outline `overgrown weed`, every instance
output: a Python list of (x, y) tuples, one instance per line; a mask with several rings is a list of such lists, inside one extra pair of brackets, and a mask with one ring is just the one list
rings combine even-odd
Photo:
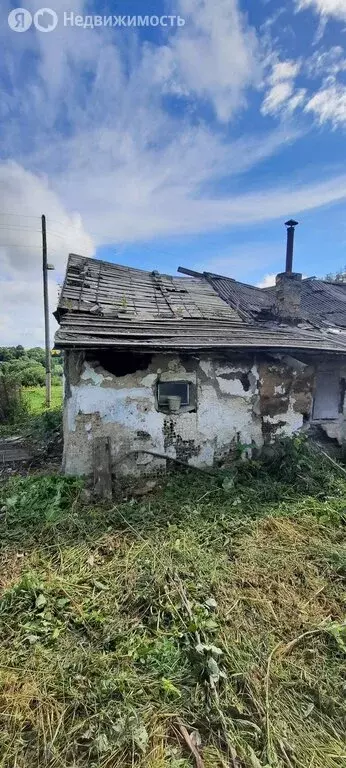
[(340, 768), (345, 765), (345, 578), (346, 570), (345, 525), (346, 479), (323, 458), (311, 453), (303, 441), (279, 446), (277, 452), (247, 464), (241, 460), (210, 477), (183, 471), (160, 479), (154, 492), (138, 502), (127, 488), (120, 489), (115, 505), (83, 505), (80, 481), (57, 476), (16, 479), (0, 487), (0, 583), (4, 584), (0, 612), (1, 642), (0, 689), (0, 768), (75, 766), (101, 768), (190, 768), (196, 763), (179, 729), (182, 722), (192, 732), (206, 768), (231, 765), (237, 768)]

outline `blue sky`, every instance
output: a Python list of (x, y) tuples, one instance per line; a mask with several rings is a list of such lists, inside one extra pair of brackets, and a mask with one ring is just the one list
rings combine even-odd
[[(40, 215), (47, 214), (50, 257), (57, 267), (50, 284), (51, 301), (54, 305), (69, 250), (129, 265), (174, 273), (179, 265), (224, 273), (249, 283), (261, 283), (283, 268), (285, 249), (284, 221), (292, 216), (300, 221), (296, 239), (295, 268), (307, 275), (321, 275), (338, 269), (346, 262), (346, 136), (346, 0), (206, 0), (119, 0), (112, 2), (73, 0), (46, 0), (59, 17), (55, 30), (45, 33), (32, 26), (20, 35), (9, 28), (7, 18), (15, 3), (3, 2), (0, 12), (1, 147), (0, 168), (0, 343), (42, 344), (40, 252)], [(185, 20), (184, 26), (152, 27), (64, 27), (64, 12), (82, 15), (178, 15)], [(32, 15), (42, 7), (40, 0), (23, 0), (23, 5)]]

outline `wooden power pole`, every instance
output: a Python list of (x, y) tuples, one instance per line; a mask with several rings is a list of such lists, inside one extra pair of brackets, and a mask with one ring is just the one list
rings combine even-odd
[(51, 361), (50, 338), (49, 313), (48, 279), (48, 271), (51, 267), (48, 265), (47, 254), (47, 243), (46, 220), (45, 215), (42, 215), (42, 243), (43, 265), (43, 286), (44, 308), (45, 340), (45, 357), (46, 379), (46, 403), (47, 407), (51, 407)]

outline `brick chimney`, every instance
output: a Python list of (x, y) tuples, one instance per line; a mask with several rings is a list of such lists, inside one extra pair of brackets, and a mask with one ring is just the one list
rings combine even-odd
[(287, 228), (286, 271), (276, 276), (276, 284), (274, 313), (279, 321), (293, 324), (298, 323), (301, 319), (302, 273), (296, 273), (292, 271), (293, 263), (294, 240), (295, 228), (299, 223), (293, 220), (290, 220), (284, 224)]

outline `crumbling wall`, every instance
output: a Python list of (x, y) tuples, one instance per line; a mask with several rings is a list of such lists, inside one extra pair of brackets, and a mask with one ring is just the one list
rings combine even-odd
[[(346, 439), (346, 364), (338, 359), (334, 358), (329, 360), (323, 359), (316, 365), (317, 372), (331, 370), (336, 378), (334, 384), (337, 388), (336, 393), (333, 387), (328, 387), (330, 391), (326, 393), (330, 398), (335, 397), (335, 418), (330, 418), (316, 417), (316, 414), (313, 415), (313, 423), (319, 426), (331, 440), (337, 441), (341, 445), (345, 445)], [(321, 386), (321, 379), (317, 374), (316, 378), (317, 382), (317, 386)]]
[[(140, 370), (119, 376), (115, 376), (92, 360), (81, 361), (80, 355), (70, 351), (66, 356), (66, 373), (69, 379), (66, 388), (64, 416), (64, 468), (68, 474), (89, 475), (92, 470), (92, 439), (97, 436), (110, 436), (114, 469), (119, 474), (152, 471), (165, 463), (148, 454), (142, 453), (127, 455), (131, 452), (144, 449), (181, 459), (191, 464), (211, 465), (229, 451), (231, 445), (238, 441), (249, 445), (262, 443), (261, 418), (255, 414), (258, 397), (258, 370), (253, 360), (227, 361), (214, 361), (209, 358), (181, 358), (171, 355), (154, 355), (146, 370)], [(194, 385), (197, 397), (194, 411), (182, 411), (176, 415), (164, 413), (157, 408), (156, 387), (159, 381), (187, 381)]]
[(310, 419), (312, 410), (315, 372), (313, 367), (301, 363), (293, 358), (286, 357), (276, 362), (262, 362), (259, 367), (260, 389), (260, 409), (263, 427), (263, 437), (265, 442), (270, 442), (276, 437), (282, 435), (289, 436), (296, 432)]
[[(312, 378), (310, 369), (298, 370), (277, 363), (234, 354), (228, 358), (188, 357), (169, 355), (157, 355), (147, 358), (145, 370), (141, 364), (134, 372), (133, 355), (116, 360), (117, 350), (113, 351), (112, 365), (107, 363), (107, 357), (102, 357), (103, 367), (90, 355), (72, 352), (66, 354), (66, 378), (64, 420), (64, 467), (67, 474), (88, 475), (92, 473), (92, 446), (94, 437), (110, 437), (114, 473), (119, 475), (150, 473), (165, 465), (163, 460), (141, 451), (150, 451), (185, 461), (191, 465), (210, 466), (223, 457), (237, 444), (260, 447), (278, 434), (290, 434), (301, 426), (311, 407)], [(195, 395), (193, 409), (182, 409), (178, 414), (165, 413), (158, 409), (156, 394), (158, 380), (191, 382)], [(122, 372), (114, 375), (105, 367)]]

